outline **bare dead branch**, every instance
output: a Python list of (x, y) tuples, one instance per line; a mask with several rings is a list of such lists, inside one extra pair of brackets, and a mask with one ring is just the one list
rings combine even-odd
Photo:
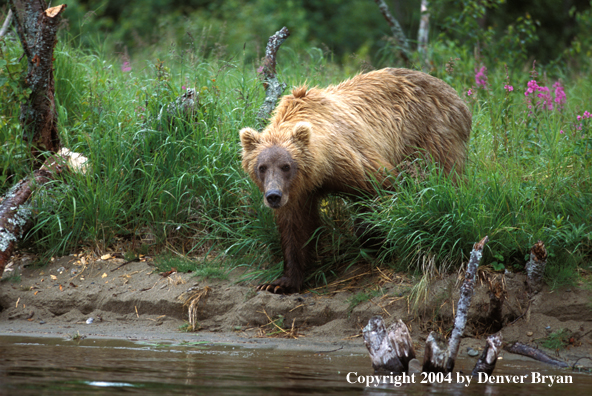
[(410, 47), (407, 40), (405, 35), (400, 25), (390, 12), (388, 7), (384, 0), (374, 0), (390, 27), (394, 38), (399, 46), (399, 50), (401, 58), (407, 63), (410, 61)]
[(280, 83), (276, 74), (277, 52), (284, 41), (289, 37), (290, 33), (286, 27), (283, 28), (270, 37), (266, 49), (266, 56), (260, 69), (264, 80), (263, 84), (266, 92), (266, 96), (263, 104), (260, 108), (257, 116), (259, 127), (265, 124), (271, 113), (276, 106), (278, 100), (287, 86), (285, 83)]
[(489, 241), (486, 235), (481, 241), (475, 244), (471, 252), (469, 261), (465, 275), (465, 279), (461, 287), (460, 296), (457, 308), (454, 327), (450, 336), (449, 345), (450, 354), (446, 366), (446, 371), (451, 372), (453, 371), (460, 344), (460, 340), (464, 331), (468, 317), (468, 312), (475, 284), (476, 274), (478, 266), (482, 256), (482, 252), (484, 245)]
[(9, 9), (9, 10), (6, 17), (1, 29), (0, 30), (0, 38), (1, 38), (5, 35), (9, 28), (12, 21), (12, 15), (13, 17), (12, 9)]

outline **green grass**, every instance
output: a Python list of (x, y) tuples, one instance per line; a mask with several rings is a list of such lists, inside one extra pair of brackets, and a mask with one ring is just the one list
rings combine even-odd
[[(248, 267), (244, 280), (271, 280), (282, 273), (282, 259), (279, 237), (271, 211), (262, 204), (262, 195), (241, 169), (238, 130), (256, 124), (256, 114), (264, 96), (256, 64), (247, 63), (240, 53), (226, 56), (192, 54), (193, 48), (175, 48), (145, 60), (134, 59), (130, 73), (121, 71), (121, 61), (109, 57), (103, 47), (87, 53), (62, 39), (55, 50), (56, 102), (62, 145), (89, 157), (89, 171), (85, 174), (66, 173), (48, 189), (36, 192), (31, 204), (37, 222), (22, 245), (47, 256), (66, 254), (85, 245), (101, 252), (115, 245), (125, 245), (128, 252), (161, 254), (160, 270), (173, 267), (208, 277), (224, 277), (230, 268)], [(337, 274), (336, 270), (361, 262), (420, 273), (426, 260), (440, 273), (457, 268), (467, 259), (473, 243), (488, 235), (483, 263), (520, 272), (530, 248), (538, 239), (543, 240), (549, 252), (546, 280), (555, 288), (574, 281), (576, 268), (592, 256), (592, 219), (588, 210), (592, 205), (592, 119), (585, 120), (580, 131), (576, 116), (592, 109), (592, 86), (588, 70), (562, 69), (556, 65), (536, 81), (549, 87), (561, 77), (568, 100), (562, 111), (529, 110), (523, 93), (531, 76), (520, 67), (510, 71), (508, 82), (503, 59), (489, 66), (488, 90), (475, 88), (474, 71), (479, 65), (468, 48), (455, 44), (435, 44), (430, 50), (434, 64), (431, 73), (453, 85), (473, 110), (473, 127), (464, 177), (455, 184), (427, 163), (428, 176), (420, 181), (400, 175), (395, 192), (378, 190), (378, 198), (367, 203), (371, 211), (359, 213), (342, 197), (328, 197), (321, 210), (325, 221), (315, 241), (320, 256), (308, 278), (309, 285), (322, 285)], [(27, 147), (21, 140), (18, 117), (19, 91), (7, 83), (0, 87), (0, 146), (0, 189), (2, 193), (33, 170)], [(286, 42), (278, 56), (278, 76), (290, 86), (302, 84), (324, 86), (347, 79), (358, 71), (335, 63), (317, 48), (296, 52)], [(162, 110), (182, 93), (182, 86), (199, 90), (200, 104), (195, 120), (179, 114), (159, 119)], [(351, 231), (356, 217), (374, 226), (386, 239), (385, 247), (378, 252), (362, 249)], [(12, 71), (17, 77), (23, 68), (19, 43), (4, 40), (0, 45)], [(450, 57), (458, 57), (452, 74), (445, 71)], [(204, 256), (220, 257), (219, 261), (203, 263)], [(151, 235), (154, 241), (145, 245), (144, 235)], [(515, 87), (509, 94), (503, 87), (508, 83)], [(465, 95), (470, 87), (474, 95)]]
[(550, 334), (541, 342), (541, 346), (553, 350), (561, 350), (566, 348), (569, 344), (570, 332), (565, 329), (560, 329)]

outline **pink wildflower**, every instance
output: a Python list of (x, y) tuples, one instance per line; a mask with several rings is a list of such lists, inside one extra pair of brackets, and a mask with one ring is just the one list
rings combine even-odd
[(181, 90), (186, 90), (186, 86), (183, 85), (181, 88), (183, 89)]
[(125, 61), (121, 67), (122, 72), (128, 72), (132, 70), (132, 69), (129, 62), (127, 61)]
[(543, 99), (543, 107), (546, 107), (547, 110), (553, 110), (553, 102), (552, 100), (550, 91), (548, 87), (538, 87), (538, 89), (541, 93), (537, 94), (537, 98), (538, 97)]
[(583, 115), (584, 118), (592, 118), (592, 114), (590, 112), (586, 111), (585, 111)]
[(564, 131), (562, 130), (560, 130), (560, 134), (564, 134)]
[(558, 109), (562, 109), (564, 104), (566, 103), (566, 95), (563, 87), (559, 81), (558, 81), (553, 85), (555, 97), (554, 102), (558, 105)]
[(467, 92), (467, 95), (470, 96), (472, 95), (472, 91), (470, 88)]
[(481, 86), (486, 89), (488, 83), (488, 79), (486, 74), (487, 70), (485, 66), (483, 66), (478, 72), (476, 68), (475, 71), (475, 79), (477, 86)]
[(525, 96), (528, 96), (529, 94), (539, 90), (540, 87), (538, 85), (536, 81), (537, 80), (530, 80), (527, 85), (527, 89), (525, 92)]
[(577, 117), (577, 121), (580, 121), (582, 118), (582, 116), (578, 115)]
[(504, 85), (504, 90), (505, 88), (508, 92), (512, 92), (514, 88), (512, 87), (514, 86), (508, 85)]

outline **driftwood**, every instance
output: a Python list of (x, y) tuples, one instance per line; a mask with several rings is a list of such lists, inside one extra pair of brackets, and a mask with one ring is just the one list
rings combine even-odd
[(284, 41), (289, 37), (290, 33), (286, 27), (283, 28), (270, 37), (266, 49), (266, 55), (261, 67), (261, 71), (264, 80), (263, 84), (266, 92), (266, 96), (263, 104), (260, 108), (257, 116), (259, 129), (266, 123), (269, 116), (274, 109), (279, 98), (287, 87), (286, 83), (280, 83), (276, 74), (276, 60), (277, 52)]
[(496, 333), (498, 334), (490, 335), (487, 339), (485, 347), (482, 354), (478, 360), (472, 372), (472, 376), (477, 376), (481, 372), (491, 375), (495, 367), (503, 342), (501, 333)]
[[(477, 270), (484, 246), (488, 240), (487, 236), (473, 246), (461, 291), (455, 318), (455, 324), (448, 345), (443, 337), (439, 333), (431, 332), (426, 341), (422, 372), (440, 372), (449, 373), (453, 371), (460, 344), (460, 339), (463, 333), (467, 320), (468, 312), (475, 284)], [(376, 316), (371, 319), (363, 331), (365, 345), (368, 349), (374, 369), (401, 373), (410, 371), (410, 362), (416, 357), (408, 329), (401, 320), (390, 326), (387, 333), (382, 317)], [(486, 347), (490, 351), (486, 353), (482, 364), (475, 368), (476, 372), (483, 370), (493, 370), (499, 349), (497, 338), (488, 339)], [(495, 336), (499, 338), (501, 344), (501, 336)]]
[(432, 331), (426, 340), (426, 344), (423, 364), (422, 369), (423, 372), (446, 372), (446, 364), (450, 356), (450, 351), (443, 336), (440, 334)]
[(369, 352), (372, 363), (372, 367), (377, 371), (383, 370), (394, 373), (402, 373), (407, 371), (406, 366), (405, 368), (397, 355), (398, 349), (393, 346), (391, 342), (391, 337), (389, 337), (382, 316), (375, 316), (369, 320), (368, 324), (363, 330), (364, 342)]
[[(449, 373), (453, 371), (460, 344), (460, 339), (463, 333), (467, 320), (468, 312), (475, 284), (477, 270), (484, 246), (489, 241), (487, 236), (473, 246), (461, 291), (455, 318), (455, 323), (448, 346), (443, 336), (435, 332), (431, 332), (426, 341), (424, 357), (422, 368), (422, 372), (438, 372)], [(418, 372), (418, 364), (409, 331), (400, 319), (386, 330), (382, 317), (377, 316), (370, 319), (369, 323), (363, 330), (364, 342), (370, 354), (373, 367), (376, 371), (383, 370), (400, 373)], [(485, 372), (490, 374), (495, 366), (501, 345), (501, 334), (488, 337), (484, 353), (472, 373)]]
[(12, 18), (12, 11), (13, 10), (9, 9), (4, 22), (1, 28), (0, 29), (0, 38), (2, 38), (7, 32), (11, 24)]
[(418, 32), (418, 51), (424, 58), (427, 53), (427, 48), (429, 29), (429, 23), (430, 15), (428, 9), (429, 4), (428, 0), (421, 0), (421, 4), (420, 9), (421, 15), (420, 24)]
[(405, 63), (409, 63), (410, 59), (410, 47), (408, 43), (407, 39), (399, 23), (393, 16), (384, 0), (374, 0), (390, 27), (394, 37), (399, 47), (399, 52), (401, 57)]
[(56, 42), (56, 37), (62, 13), (67, 5), (61, 5), (47, 9), (46, 1), (40, 0), (10, 0), (9, 4), (13, 14), (17, 33), (21, 42), (28, 64), (27, 74), (24, 81), (26, 86), (32, 90), (26, 102), (22, 104), (19, 118), (24, 132), (24, 140), (30, 144), (33, 155), (42, 163), (41, 152), (58, 152), (60, 148), (60, 142), (57, 129), (57, 116), (54, 98), (53, 53)]
[(481, 241), (475, 244), (471, 252), (469, 261), (465, 275), (465, 279), (461, 287), (460, 296), (456, 313), (454, 327), (452, 331), (449, 343), (450, 354), (446, 366), (446, 372), (452, 372), (454, 367), (460, 344), (460, 340), (467, 322), (468, 312), (475, 284), (477, 269), (482, 256), (482, 252), (484, 245), (489, 241), (486, 235)]
[(531, 297), (542, 289), (543, 283), (543, 277), (547, 260), (547, 252), (542, 241), (538, 241), (532, 248), (530, 254), (530, 260), (526, 263), (527, 281), (527, 291)]
[(564, 368), (571, 366), (567, 363), (550, 357), (541, 351), (519, 342), (512, 343), (514, 344), (504, 346), (504, 350), (508, 352), (521, 355), (526, 356), (544, 363)]

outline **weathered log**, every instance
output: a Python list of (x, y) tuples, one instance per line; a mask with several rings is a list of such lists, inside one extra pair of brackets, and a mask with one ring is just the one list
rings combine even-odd
[(450, 355), (446, 364), (446, 371), (452, 373), (460, 345), (460, 340), (464, 331), (468, 317), (469, 308), (474, 289), (477, 269), (482, 256), (482, 251), (485, 244), (489, 241), (486, 235), (480, 242), (474, 244), (473, 251), (472, 249), (463, 284), (461, 287), (460, 296), (456, 312), (455, 321), (449, 342)]
[(399, 52), (402, 59), (407, 63), (410, 61), (410, 47), (408, 43), (407, 39), (399, 23), (396, 18), (394, 18), (384, 0), (374, 0), (390, 27), (394, 37), (399, 47)]
[(512, 343), (514, 344), (504, 346), (504, 350), (508, 352), (521, 355), (526, 356), (544, 363), (564, 368), (571, 366), (567, 363), (550, 357), (541, 351), (519, 342)]
[(429, 23), (430, 15), (428, 9), (429, 4), (428, 0), (421, 0), (420, 12), (421, 14), (420, 24), (418, 32), (418, 51), (424, 58), (427, 53), (427, 47), (429, 31)]
[(31, 89), (31, 93), (25, 103), (22, 104), (19, 119), (23, 128), (24, 140), (30, 144), (32, 154), (42, 162), (40, 156), (42, 152), (47, 151), (57, 153), (61, 147), (57, 129), (57, 116), (54, 98), (53, 53), (62, 12), (66, 8), (65, 4), (47, 9), (47, 4), (42, 0), (9, 0), (10, 5), (14, 18), (16, 29), (28, 62), (27, 74), (24, 81), (26, 85)]
[(266, 96), (264, 102), (260, 108), (257, 117), (259, 130), (266, 123), (271, 113), (275, 108), (278, 100), (288, 85), (284, 83), (280, 83), (277, 78), (276, 69), (276, 60), (277, 52), (285, 40), (289, 37), (290, 33), (286, 27), (283, 28), (270, 37), (266, 49), (266, 56), (260, 69), (264, 80), (263, 84), (266, 92)]
[(363, 334), (364, 342), (369, 352), (373, 367), (375, 371), (379, 371), (383, 370), (394, 373), (402, 373), (406, 371), (398, 357), (396, 348), (392, 345), (387, 333), (383, 319), (380, 315), (371, 318), (363, 330)]
[(472, 376), (476, 376), (481, 372), (491, 375), (495, 367), (503, 343), (502, 336), (501, 332), (496, 334), (490, 335), (487, 339), (485, 347), (472, 372)]
[(446, 344), (444, 337), (440, 334), (433, 331), (427, 336), (422, 370), (424, 372), (446, 372), (446, 365), (450, 355), (449, 348)]
[(409, 362), (416, 357), (416, 355), (411, 337), (408, 329), (404, 322), (400, 319), (388, 328), (387, 336), (392, 346), (394, 347), (395, 353), (403, 367), (403, 372), (409, 372)]
[(539, 240), (532, 248), (530, 254), (530, 260), (526, 263), (527, 281), (527, 291), (531, 297), (542, 289), (543, 283), (543, 277), (547, 260), (547, 252), (542, 241)]
[(7, 32), (11, 24), (12, 20), (12, 11), (13, 10), (9, 9), (4, 22), (1, 29), (0, 30), (0, 38), (2, 38)]

